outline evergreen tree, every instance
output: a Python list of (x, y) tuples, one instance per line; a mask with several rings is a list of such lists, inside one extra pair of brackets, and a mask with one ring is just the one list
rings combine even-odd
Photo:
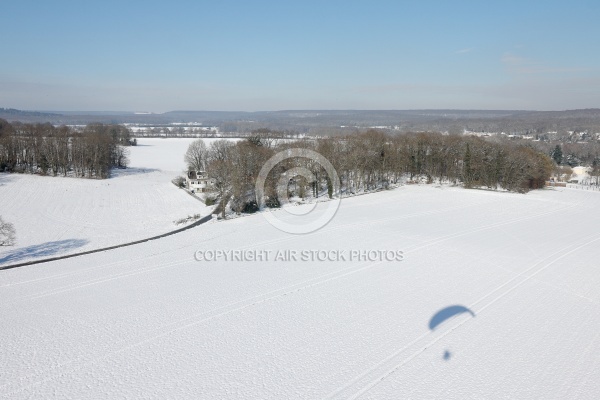
[(563, 155), (561, 147), (558, 145), (556, 145), (556, 146), (552, 151), (550, 155), (553, 160), (559, 165), (561, 164), (563, 159)]

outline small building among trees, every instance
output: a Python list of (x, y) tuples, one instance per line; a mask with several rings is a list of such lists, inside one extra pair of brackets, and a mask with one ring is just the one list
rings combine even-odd
[(590, 173), (594, 170), (590, 167), (581, 166), (577, 166), (572, 168), (573, 174), (569, 181), (572, 183), (578, 183), (582, 184), (589, 183), (590, 181)]
[(191, 170), (187, 172), (186, 181), (186, 188), (191, 191), (195, 193), (204, 193), (208, 191), (208, 188), (211, 183), (211, 179), (207, 175), (205, 171), (197, 171)]

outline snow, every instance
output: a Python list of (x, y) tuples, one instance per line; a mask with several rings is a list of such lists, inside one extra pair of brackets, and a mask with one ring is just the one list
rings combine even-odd
[(120, 170), (114, 170), (111, 179), (98, 180), (13, 174), (0, 174), (0, 213), (6, 221), (13, 223), (17, 232), (17, 246), (0, 249), (0, 266), (4, 265), (105, 247), (158, 235), (179, 228), (174, 222), (195, 214), (207, 215), (211, 210), (171, 183), (172, 179), (181, 174), (185, 167), (183, 158), (189, 144), (194, 139), (138, 139), (139, 146), (130, 147), (131, 168)]
[[(397, 189), (343, 200), (335, 217), (325, 228), (307, 235), (288, 235), (272, 227), (260, 214), (223, 222), (214, 221), (163, 239), (111, 251), (0, 272), (0, 398), (230, 398), (247, 399), (554, 398), (595, 399), (600, 389), (600, 280), (598, 266), (600, 193), (562, 188), (518, 194), (412, 185)], [(251, 251), (360, 250), (402, 250), (403, 261), (274, 261), (195, 261), (197, 251), (234, 249)], [(473, 312), (459, 313), (429, 330), (429, 322), (439, 311), (450, 306), (461, 306)], [(85, 239), (74, 231), (68, 237)]]
[[(184, 160), (184, 155), (188, 148), (189, 144), (198, 139), (190, 138), (137, 138), (137, 146), (130, 146), (130, 167), (135, 168), (152, 168), (159, 169), (163, 171), (171, 171), (180, 175), (187, 169)], [(204, 139), (207, 145), (211, 139)]]
[[(171, 171), (177, 175), (182, 175), (187, 169), (184, 159), (184, 155), (192, 141), (199, 140), (196, 138), (136, 138), (138, 145), (130, 147), (131, 152), (130, 157), (130, 167), (151, 168), (159, 169), (163, 171)], [(240, 139), (228, 139), (206, 138), (202, 139), (208, 147), (212, 143), (218, 140), (227, 140), (236, 141)]]

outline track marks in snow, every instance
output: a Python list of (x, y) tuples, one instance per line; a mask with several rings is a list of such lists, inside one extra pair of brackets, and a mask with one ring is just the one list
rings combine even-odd
[[(356, 399), (365, 394), (436, 343), (471, 320), (471, 318), (460, 317), (458, 321), (441, 333), (426, 331), (406, 345), (391, 354), (376, 365), (368, 369), (325, 397), (329, 399), (337, 398)], [(473, 310), (477, 316), (510, 293), (517, 289), (532, 278), (558, 261), (585, 247), (600, 241), (600, 234), (581, 244), (578, 240), (551, 254), (515, 276), (466, 307)], [(400, 361), (395, 360), (408, 350), (413, 350), (412, 354)], [(360, 389), (347, 396), (346, 392), (358, 385)], [(484, 305), (480, 304), (498, 292), (502, 292)], [(365, 385), (363, 380), (368, 379), (372, 374), (377, 376)], [(434, 339), (424, 344), (420, 343), (433, 335)]]
[[(332, 283), (341, 278), (376, 267), (378, 263), (342, 269), (256, 295), (180, 319), (135, 336), (131, 336), (125, 341), (107, 344), (103, 351), (90, 352), (48, 369), (35, 371), (35, 373), (17, 378), (2, 387), (15, 393), (22, 393), (35, 386), (88, 367), (119, 354), (135, 349), (165, 337), (209, 322), (224, 316), (239, 313), (271, 302), (284, 300), (286, 296), (306, 292), (311, 288)], [(437, 332), (440, 337), (431, 335), (429, 330), (383, 359), (380, 363), (356, 376), (353, 381), (335, 391), (331, 396), (349, 395), (355, 398), (365, 393), (423, 352), (427, 347), (440, 340), (452, 330)], [(560, 207), (552, 204), (552, 209), (502, 221), (477, 226), (437, 237), (408, 249), (407, 253), (417, 252), (446, 240), (537, 218), (564, 211), (578, 204)], [(90, 279), (35, 294), (34, 298), (38, 296), (45, 297), (59, 294), (85, 287), (150, 272), (154, 270), (167, 267), (168, 263), (158, 266), (137, 268), (102, 276), (95, 279)], [(479, 313), (491, 306), (486, 300), (496, 301), (509, 290), (515, 290), (523, 278), (531, 279), (538, 267), (542, 267), (553, 260), (545, 258), (528, 269), (531, 274), (520, 274), (512, 280), (489, 292), (473, 304), (482, 308), (473, 310)], [(264, 246), (280, 243), (288, 238), (266, 240), (247, 247)], [(124, 263), (139, 262), (142, 258), (105, 264), (92, 269), (100, 269), (110, 266), (118, 266)], [(578, 248), (566, 246), (554, 254), (559, 258), (561, 251), (566, 253), (563, 258), (574, 252)], [(173, 267), (191, 261), (191, 254), (184, 259), (171, 260)], [(72, 271), (43, 279), (56, 279), (61, 276), (77, 274), (81, 271)], [(452, 325), (452, 329), (456, 329), (466, 322), (461, 320), (459, 324)], [(366, 222), (354, 224), (355, 229), (364, 226)], [(436, 213), (427, 212), (414, 214), (431, 215)], [(198, 247), (196, 242), (186, 247)], [(96, 260), (102, 260), (100, 255)], [(439, 210), (443, 213), (448, 210)], [(176, 250), (167, 250), (170, 253)]]
[[(356, 273), (367, 270), (382, 263), (378, 262), (357, 267), (353, 266), (315, 277), (296, 284), (280, 288), (220, 307), (184, 318), (142, 335), (133, 338), (125, 343), (120, 343), (109, 351), (83, 358), (75, 359), (69, 362), (58, 365), (47, 375), (18, 389), (14, 393), (24, 390), (31, 386), (45, 382), (66, 373), (70, 373), (89, 366), (123, 352), (135, 348), (180, 331), (185, 330), (220, 317), (238, 312), (298, 293), (313, 287), (329, 283)], [(26, 299), (33, 300), (103, 283), (180, 265), (190, 262), (189, 258), (147, 268), (139, 268), (93, 279), (35, 294)], [(438, 237), (406, 251), (408, 253), (417, 251), (450, 239), (514, 223), (533, 219), (554, 213), (572, 207), (572, 205), (543, 212), (477, 227)], [(429, 337), (428, 331), (413, 341), (388, 357), (382, 362), (384, 366), (396, 359), (398, 355), (413, 347), (425, 338)], [(289, 240), (288, 238), (263, 241), (253, 246), (261, 246), (274, 244)], [(372, 374), (373, 370), (368, 370), (355, 379), (359, 381)], [(416, 213), (412, 216), (436, 214), (439, 212), (427, 212), (425, 213)], [(374, 370), (379, 370), (383, 367), (377, 365)], [(348, 225), (360, 226), (364, 224), (361, 223)], [(337, 393), (341, 393), (346, 389), (342, 388)], [(118, 262), (111, 265), (117, 265), (122, 262)], [(397, 219), (408, 217), (404, 216)]]
[[(116, 273), (110, 275), (68, 285), (32, 295), (20, 299), (35, 299), (62, 293), (72, 290), (76, 290), (84, 287), (103, 283), (117, 279), (130, 277), (136, 275), (176, 266), (192, 262), (187, 256), (186, 258), (170, 262), (154, 267), (144, 267)], [(405, 255), (451, 239), (494, 228), (541, 217), (571, 208), (579, 204), (574, 204), (556, 209), (521, 217), (477, 227), (438, 237), (416, 246), (405, 251)], [(244, 249), (261, 247), (295, 240), (294, 236), (290, 235), (282, 238), (264, 241), (249, 245), (237, 247), (236, 249)], [(459, 206), (432, 212), (422, 212), (405, 215), (394, 218), (396, 220), (413, 217), (443, 213), (455, 208), (464, 208), (467, 206)], [(366, 225), (367, 221), (354, 224), (347, 224), (327, 230), (323, 230), (323, 233), (329, 233), (334, 230), (344, 229)], [(86, 270), (102, 268), (106, 267), (131, 263), (139, 260), (120, 261), (106, 264), (100, 267), (94, 267)], [(67, 274), (63, 274), (59, 277), (63, 277), (79, 273), (79, 271), (74, 271)], [(377, 221), (387, 221), (390, 219), (378, 219)], [(32, 280), (28, 282), (35, 282), (38, 280)], [(359, 268), (357, 271), (363, 270), (363, 268)], [(50, 277), (42, 279), (52, 279)]]
[[(381, 264), (381, 261), (357, 268), (353, 267), (343, 269), (314, 278), (292, 285), (248, 298), (244, 300), (231, 303), (225, 306), (184, 318), (155, 330), (145, 337), (137, 336), (134, 341), (129, 341), (125, 344), (121, 343), (114, 349), (85, 359), (77, 359), (61, 364), (56, 365), (47, 376), (13, 390), (10, 394), (15, 394), (23, 391), (32, 386), (43, 383), (64, 374), (71, 373), (117, 354), (167, 336), (176, 332), (190, 328), (217, 318), (287, 296), (355, 273), (372, 267)], [(27, 376), (20, 377), (20, 381), (26, 380)], [(1, 388), (14, 384), (8, 383), (0, 387)], [(66, 367), (68, 371), (62, 370)], [(76, 288), (84, 287), (81, 285)]]

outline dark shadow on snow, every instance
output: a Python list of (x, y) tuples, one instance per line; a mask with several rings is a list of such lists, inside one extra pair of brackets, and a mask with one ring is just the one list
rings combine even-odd
[(150, 168), (127, 168), (115, 168), (111, 169), (110, 174), (110, 178), (117, 178), (125, 176), (145, 174), (157, 171), (160, 169)]
[(448, 319), (456, 315), (464, 313), (470, 313), (474, 318), (475, 314), (471, 310), (463, 306), (459, 305), (454, 305), (442, 309), (437, 312), (431, 319), (429, 323), (429, 329), (433, 330), (439, 325)]
[(6, 252), (0, 253), (0, 264), (19, 261), (30, 258), (35, 258), (46, 257), (65, 253), (83, 246), (90, 242), (88, 240), (80, 239), (70, 239), (58, 241), (48, 242), (42, 244), (34, 245)]
[[(475, 313), (471, 310), (461, 305), (453, 305), (444, 308), (435, 313), (429, 322), (429, 329), (432, 330), (436, 329), (439, 325), (457, 315), (465, 313), (469, 313), (473, 317), (475, 317)], [(449, 350), (445, 350), (443, 357), (444, 361), (449, 361), (452, 356), (452, 354)]]
[(7, 183), (13, 180), (15, 180), (14, 179), (11, 173), (1, 172), (0, 173), (0, 186), (2, 186)]
[[(33, 259), (35, 260), (6, 265), (2, 264), (3, 259), (0, 259), (0, 270), (5, 270), (32, 265), (45, 263), (53, 261), (81, 256), (126, 247), (159, 239), (179, 233), (198, 226), (212, 220), (212, 215), (208, 215), (188, 225), (178, 229), (155, 236), (112, 246), (79, 252), (72, 252), (68, 254), (60, 255), (52, 257)], [(85, 245), (89, 241), (85, 240), (73, 240), (68, 241), (54, 242), (49, 243), (57, 243), (70, 242), (72, 246), (69, 247), (68, 250)], [(30, 257), (31, 253), (25, 256)], [(37, 247), (35, 246), (31, 246), (30, 248)], [(53, 253), (45, 253), (49, 255)]]

